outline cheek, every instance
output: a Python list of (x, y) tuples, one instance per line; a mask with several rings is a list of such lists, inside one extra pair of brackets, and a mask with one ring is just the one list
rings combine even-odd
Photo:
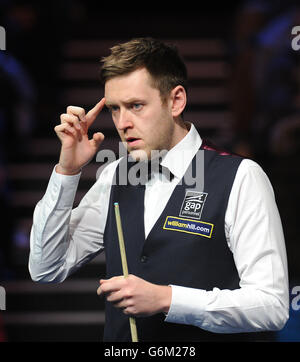
[(160, 148), (165, 145), (165, 140), (169, 138), (172, 131), (172, 123), (170, 120), (170, 116), (168, 112), (164, 109), (158, 106), (153, 113), (153, 111), (143, 115), (136, 124), (136, 128), (140, 128), (141, 134), (143, 134), (144, 139), (149, 146), (156, 149)]
[(167, 124), (162, 124), (163, 120), (159, 123), (148, 132), (152, 136), (148, 136), (149, 141), (149, 145), (151, 149), (159, 150), (168, 149), (169, 145), (170, 133), (171, 135), (170, 129)]

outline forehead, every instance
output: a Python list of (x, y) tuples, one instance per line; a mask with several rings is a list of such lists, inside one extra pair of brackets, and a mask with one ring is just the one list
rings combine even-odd
[(159, 96), (159, 90), (155, 88), (151, 85), (151, 77), (148, 71), (144, 68), (140, 68), (130, 73), (123, 75), (114, 77), (105, 82), (105, 96), (107, 103), (112, 102), (126, 98), (139, 97), (147, 97), (152, 96), (157, 93)]

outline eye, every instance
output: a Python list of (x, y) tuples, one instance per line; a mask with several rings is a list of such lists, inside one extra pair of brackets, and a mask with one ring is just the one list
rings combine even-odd
[(111, 113), (114, 113), (118, 111), (119, 109), (120, 108), (116, 105), (110, 105), (108, 108)]
[(140, 103), (133, 103), (132, 106), (133, 109), (136, 110), (140, 110), (141, 109), (143, 105)]

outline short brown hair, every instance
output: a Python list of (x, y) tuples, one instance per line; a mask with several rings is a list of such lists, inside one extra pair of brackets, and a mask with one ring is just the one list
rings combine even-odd
[(103, 67), (102, 65), (100, 76), (103, 83), (114, 77), (124, 75), (140, 68), (146, 68), (152, 78), (153, 86), (159, 90), (162, 98), (178, 85), (183, 86), (187, 92), (187, 72), (185, 64), (179, 55), (175, 46), (166, 44), (158, 40), (151, 38), (136, 38), (124, 43), (111, 47), (111, 53), (109, 56), (102, 58)]

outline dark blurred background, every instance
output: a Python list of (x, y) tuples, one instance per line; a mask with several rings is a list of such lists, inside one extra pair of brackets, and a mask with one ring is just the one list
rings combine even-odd
[[(90, 109), (104, 93), (99, 82), (99, 60), (109, 52), (109, 48), (119, 42), (142, 36), (150, 36), (175, 43), (187, 63), (189, 77), (189, 99), (185, 119), (194, 122), (202, 137), (257, 161), (268, 174), (274, 189), (285, 233), (288, 258), (291, 295), (291, 317), (285, 328), (280, 333), (274, 333), (273, 339), (280, 341), (300, 341), (300, 302), (299, 298), (300, 288), (299, 238), (298, 233), (300, 192), (299, 188), (300, 124), (300, 50), (292, 50), (292, 28), (300, 24), (300, 9), (296, 1), (256, 0), (226, 2), (226, 7), (214, 2), (205, 6), (194, 2), (185, 2), (186, 9), (182, 9), (174, 3), (159, 4), (151, 2), (123, 6), (83, 0), (23, 1), (1, 0), (0, 5), (0, 25), (6, 29), (6, 50), (0, 50), (0, 200), (1, 204), (0, 283), (6, 289), (6, 311), (0, 311), (0, 341), (101, 341), (104, 321), (104, 302), (96, 296), (97, 281), (104, 275), (105, 261), (103, 256), (98, 257), (60, 285), (39, 285), (32, 282), (28, 272), (29, 237), (34, 207), (45, 191), (51, 172), (59, 157), (60, 144), (53, 129), (60, 122), (59, 116), (70, 103)], [(106, 136), (103, 146), (118, 152), (118, 138), (108, 114), (105, 110), (90, 132), (100, 129)], [(83, 172), (76, 199), (76, 205), (95, 181), (97, 168), (101, 165), (94, 160)]]

